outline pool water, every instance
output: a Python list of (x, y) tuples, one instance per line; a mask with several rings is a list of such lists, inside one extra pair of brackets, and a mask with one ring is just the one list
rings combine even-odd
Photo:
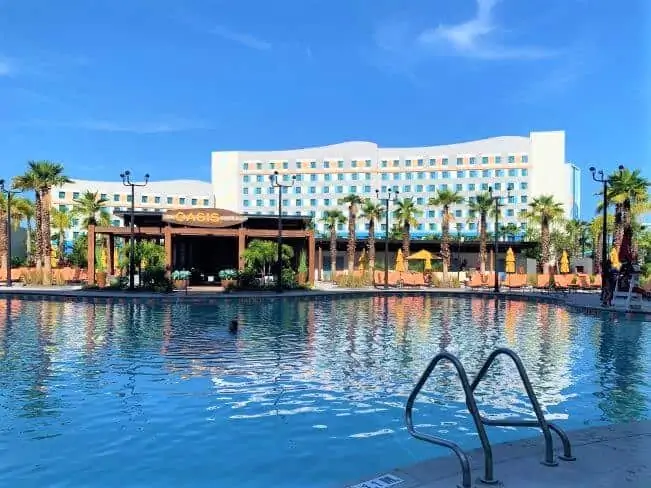
[[(404, 426), (404, 406), (407, 395), (429, 360), (443, 348), (458, 355), (472, 375), (495, 347), (509, 346), (521, 355), (547, 416), (568, 429), (650, 418), (651, 324), (581, 315), (553, 305), (496, 301), (487, 299), (383, 296), (354, 298), (218, 300), (211, 304), (106, 304), (0, 300), (0, 486), (85, 486), (162, 487), (191, 486), (274, 487), (330, 487), (448, 452), (409, 437)], [(447, 365), (434, 374), (416, 404), (415, 423), (423, 430), (452, 439), (467, 447), (480, 446), (453, 372)], [(478, 404), (485, 413), (532, 416), (514, 367), (500, 359), (477, 394)], [(537, 435), (532, 429), (488, 428), (492, 442)], [(236, 317), (240, 325), (237, 335), (228, 333), (228, 323)]]

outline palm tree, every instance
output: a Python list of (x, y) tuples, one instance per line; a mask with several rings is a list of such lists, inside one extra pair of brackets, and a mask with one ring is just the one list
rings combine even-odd
[(487, 216), (490, 212), (494, 213), (494, 206), (492, 197), (488, 192), (484, 192), (477, 195), (474, 201), (469, 202), (469, 211), (479, 214), (480, 220), (479, 224), (480, 238), (480, 270), (483, 274), (486, 270), (487, 248)]
[(409, 197), (396, 201), (396, 209), (394, 212), (394, 216), (397, 220), (398, 225), (402, 228), (402, 249), (404, 257), (407, 258), (410, 253), (410, 234), (411, 226), (417, 225), (417, 217), (421, 216), (423, 212), (415, 204), (413, 198)]
[(366, 199), (363, 204), (361, 217), (368, 221), (369, 225), (368, 229), (369, 231), (367, 244), (369, 260), (369, 268), (372, 272), (375, 268), (375, 225), (384, 215), (384, 208), (379, 204), (370, 199)]
[(106, 226), (110, 225), (110, 216), (104, 205), (108, 204), (108, 199), (102, 197), (96, 192), (86, 191), (78, 198), (74, 200), (73, 214), (81, 218), (81, 223), (82, 227), (87, 229), (89, 225), (95, 225)]
[(64, 260), (65, 231), (71, 227), (71, 214), (65, 207), (61, 209), (53, 208), (51, 215), (51, 224), (57, 231), (58, 257), (58, 263), (60, 267), (63, 264)]
[(21, 197), (14, 197), (12, 200), (14, 206), (18, 217), (17, 222), (25, 221), (26, 237), (26, 248), (27, 260), (29, 263), (33, 262), (34, 256), (33, 258), (32, 245), (33, 233), (32, 222), (34, 218), (35, 210), (33, 202), (27, 198)]
[(534, 221), (540, 223), (541, 254), (540, 258), (541, 260), (540, 265), (543, 266), (550, 262), (551, 258), (551, 251), (550, 226), (554, 220), (562, 218), (564, 214), (563, 204), (555, 201), (553, 195), (542, 195), (537, 197), (529, 204), (530, 210), (527, 216)]
[(632, 170), (625, 169), (614, 173), (609, 177), (610, 183), (610, 187), (608, 191), (608, 199), (615, 204), (615, 229), (614, 244), (618, 250), (621, 244), (625, 227), (633, 225), (636, 216), (648, 209), (648, 188), (651, 184), (647, 179), (641, 176), (640, 170)]
[[(602, 214), (593, 218), (589, 225), (590, 233), (592, 238), (594, 254), (594, 272), (597, 274), (601, 274), (603, 239), (603, 219)], [(608, 234), (612, 233), (614, 228), (614, 218), (612, 215), (608, 215), (607, 224), (607, 228), (606, 230)]]
[(42, 220), (42, 202), (36, 173), (29, 168), (24, 174), (13, 178), (13, 186), (22, 191), (34, 191), (35, 201), (34, 199), (35, 236), (35, 251), (33, 255), (36, 268), (40, 269), (43, 263), (43, 253), (42, 244), (43, 240), (41, 218)]
[(450, 206), (463, 203), (464, 199), (458, 192), (454, 192), (448, 189), (438, 190), (436, 196), (430, 198), (428, 204), (431, 206), (443, 208), (442, 227), (442, 232), (441, 253), (443, 260), (443, 279), (447, 282), (451, 256), (450, 249), (450, 242), (449, 225), (452, 218), (450, 211)]
[(356, 222), (358, 207), (364, 202), (360, 196), (352, 193), (339, 200), (338, 204), (348, 204), (348, 236), (347, 251), (348, 271), (351, 275), (354, 272), (356, 244)]
[(335, 280), (336, 270), (337, 244), (337, 234), (336, 234), (338, 225), (345, 223), (346, 219), (345, 215), (338, 209), (326, 210), (321, 220), (324, 224), (330, 235), (330, 251), (331, 273), (331, 280)]

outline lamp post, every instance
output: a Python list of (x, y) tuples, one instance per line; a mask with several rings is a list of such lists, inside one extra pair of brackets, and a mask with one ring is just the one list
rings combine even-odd
[(392, 193), (394, 195), (393, 199), (397, 199), (399, 192), (398, 190), (393, 191), (389, 187), (386, 197), (381, 198), (379, 190), (376, 189), (376, 196), (385, 205), (385, 226), (386, 230), (385, 237), (384, 262), (384, 288), (388, 290), (389, 276), (389, 222), (390, 204), (392, 200)]
[(129, 288), (132, 292), (134, 289), (135, 261), (135, 247), (134, 243), (135, 237), (135, 229), (134, 225), (135, 211), (135, 187), (144, 187), (148, 184), (149, 174), (145, 174), (143, 183), (135, 183), (130, 180), (130, 171), (127, 170), (120, 174), (124, 186), (130, 187), (131, 191), (130, 223), (130, 240), (129, 263)]
[[(493, 196), (493, 188), (489, 186), (489, 194), (491, 198), (495, 203), (495, 213), (494, 246), (494, 272), (495, 276), (494, 281), (494, 291), (499, 294), (500, 290), (499, 279), (497, 270), (498, 252), (499, 224), (499, 213), (500, 201), (501, 197), (497, 196)], [(512, 186), (509, 184), (507, 188), (507, 204), (511, 197), (511, 192)]]
[[(603, 212), (602, 216), (603, 220), (602, 225), (602, 260), (601, 265), (602, 287), (602, 297), (605, 289), (607, 278), (607, 273), (606, 266), (608, 259), (608, 244), (607, 221), (608, 193), (607, 195), (608, 185), (611, 181), (610, 177), (606, 177), (603, 170), (597, 171), (595, 167), (590, 167), (589, 170), (591, 172), (593, 180), (603, 184)], [(624, 169), (624, 165), (619, 165), (618, 169), (621, 173)]]
[(458, 240), (457, 257), (457, 259), (458, 279), (460, 279), (461, 263), (461, 241), (462, 237), (461, 235), (460, 224), (457, 224), (457, 236)]
[(11, 272), (11, 260), (12, 248), (11, 244), (12, 234), (11, 207), (12, 196), (21, 192), (19, 191), (5, 188), (5, 180), (0, 178), (0, 193), (6, 195), (7, 215), (6, 220), (7, 218), (7, 245), (6, 266), (7, 270), (6, 287), (12, 287)]
[(278, 217), (277, 258), (277, 291), (282, 294), (282, 247), (283, 243), (282, 230), (282, 193), (284, 188), (288, 188), (294, 186), (296, 179), (295, 175), (291, 176), (291, 184), (284, 184), (279, 181), (279, 171), (275, 171), (270, 177), (269, 176), (272, 187), (278, 188)]

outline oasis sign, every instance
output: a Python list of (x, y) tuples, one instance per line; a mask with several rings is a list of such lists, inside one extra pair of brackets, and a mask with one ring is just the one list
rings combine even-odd
[(232, 211), (220, 209), (180, 209), (178, 210), (170, 210), (164, 213), (162, 217), (163, 221), (180, 225), (198, 227), (227, 227), (237, 225), (246, 221), (247, 217)]

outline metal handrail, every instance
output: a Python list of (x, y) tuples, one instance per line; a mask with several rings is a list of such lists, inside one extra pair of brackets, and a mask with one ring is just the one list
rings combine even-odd
[(572, 456), (571, 445), (569, 439), (563, 430), (559, 427), (552, 423), (548, 422), (545, 418), (530, 381), (525, 368), (519, 356), (513, 351), (507, 348), (498, 348), (491, 353), (478, 373), (470, 386), (472, 396), (474, 397), (474, 393), (478, 385), (485, 376), (490, 367), (498, 356), (505, 355), (511, 358), (517, 369), (537, 419), (538, 420), (518, 420), (490, 419), (480, 416), (480, 420), (483, 425), (500, 426), (525, 427), (538, 427), (542, 430), (545, 441), (545, 458), (542, 463), (548, 466), (557, 466), (558, 464), (554, 456), (553, 442), (551, 434), (552, 430), (557, 433), (563, 444), (563, 455), (558, 457), (565, 461), (574, 461), (576, 458)]
[(462, 470), (462, 488), (471, 488), (471, 469), (468, 455), (455, 443), (442, 438), (418, 432), (414, 429), (413, 420), (413, 405), (417, 396), (439, 362), (445, 359), (452, 363), (461, 382), (465, 395), (467, 408), (472, 417), (483, 448), (484, 456), (484, 477), (481, 481), (487, 484), (495, 484), (499, 482), (493, 478), (493, 468), (492, 449), (485, 430), (483, 422), (475, 401), (473, 391), (470, 385), (468, 377), (463, 366), (457, 357), (447, 352), (441, 352), (433, 358), (421, 376), (408, 398), (405, 412), (405, 416), (408, 433), (414, 437), (452, 450), (459, 459)]

